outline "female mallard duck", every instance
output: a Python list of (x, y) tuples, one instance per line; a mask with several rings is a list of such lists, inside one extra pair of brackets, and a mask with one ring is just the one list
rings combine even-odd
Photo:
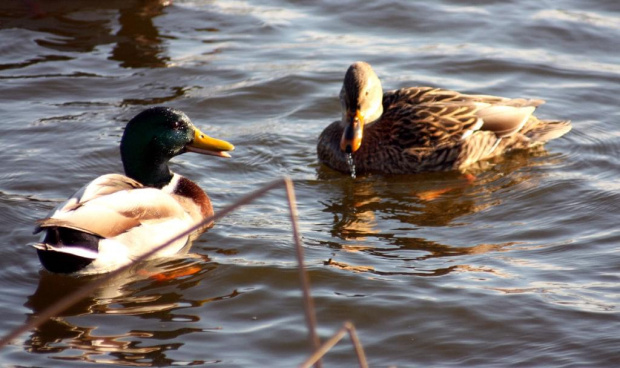
[(350, 66), (346, 73), (340, 95), (342, 118), (328, 126), (320, 135), (317, 148), (319, 160), (331, 168), (343, 172), (353, 172), (352, 164), (357, 172), (372, 172), (390, 174), (398, 174), (462, 169), (473, 163), (490, 158), (511, 149), (523, 149), (543, 144), (547, 141), (561, 136), (571, 129), (570, 121), (542, 121), (532, 115), (535, 107), (545, 102), (541, 100), (511, 99), (485, 95), (468, 95), (449, 90), (427, 87), (414, 87), (400, 89), (383, 93), (379, 79), (369, 64), (364, 62), (356, 62)]
[[(222, 157), (231, 157), (226, 151), (235, 149), (230, 143), (209, 137), (196, 128), (183, 112), (165, 107), (154, 107), (141, 112), (127, 124), (120, 145), (121, 157), (126, 175), (112, 174), (100, 176), (82, 188), (66, 201), (57, 206), (45, 219), (38, 221), (35, 233), (44, 231), (41, 242), (34, 245), (43, 266), (51, 272), (90, 274), (108, 272), (126, 265), (139, 256), (213, 215), (213, 210), (209, 197), (197, 184), (182, 176), (171, 172), (167, 163), (173, 157), (189, 151)], [(191, 240), (189, 236), (178, 240), (157, 253), (157, 257), (175, 254)], [(205, 227), (194, 233), (192, 237), (204, 231)]]

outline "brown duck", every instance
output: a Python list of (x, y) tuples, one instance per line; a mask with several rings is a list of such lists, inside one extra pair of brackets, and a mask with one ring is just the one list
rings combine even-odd
[(368, 173), (402, 174), (429, 171), (461, 170), (478, 161), (487, 159), (513, 149), (528, 149), (559, 137), (571, 130), (570, 121), (555, 121), (541, 120), (532, 115), (536, 107), (544, 100), (512, 99), (487, 95), (468, 95), (454, 91), (430, 87), (413, 87), (383, 92), (380, 80), (367, 62), (356, 62), (350, 66), (345, 75), (340, 95), (342, 118), (329, 125), (320, 135), (317, 148), (319, 161), (340, 172), (350, 173), (352, 169), (348, 161), (350, 157), (357, 173)]

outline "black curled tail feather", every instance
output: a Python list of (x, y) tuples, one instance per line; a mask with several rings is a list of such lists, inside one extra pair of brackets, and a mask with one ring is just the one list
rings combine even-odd
[(94, 259), (91, 257), (83, 257), (77, 254), (72, 254), (71, 250), (74, 250), (78, 248), (95, 253), (98, 251), (99, 242), (102, 238), (99, 236), (81, 231), (62, 227), (50, 227), (42, 229), (47, 231), (42, 243), (35, 245), (39, 259), (44, 267), (49, 271), (57, 273), (71, 273), (79, 271), (92, 263)]

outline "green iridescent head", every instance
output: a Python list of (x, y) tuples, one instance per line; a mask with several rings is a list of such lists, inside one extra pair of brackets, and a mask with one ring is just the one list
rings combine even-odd
[(161, 187), (167, 184), (173, 178), (168, 166), (168, 161), (173, 157), (189, 151), (198, 153), (223, 157), (231, 157), (226, 151), (232, 151), (235, 147), (228, 142), (209, 137), (194, 126), (186, 114), (178, 110), (165, 107), (153, 107), (143, 111), (129, 121), (122, 136), (120, 149), (123, 164), (126, 175), (148, 186)]

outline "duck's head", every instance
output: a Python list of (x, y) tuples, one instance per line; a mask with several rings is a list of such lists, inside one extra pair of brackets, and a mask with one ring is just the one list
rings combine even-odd
[(232, 151), (235, 147), (228, 142), (210, 137), (196, 128), (186, 114), (178, 110), (166, 107), (153, 107), (143, 111), (128, 122), (121, 140), (121, 155), (126, 175), (148, 186), (160, 187), (167, 184), (173, 176), (167, 166), (168, 161), (173, 157), (189, 151), (209, 155), (224, 157), (231, 157), (226, 151)]
[(358, 150), (362, 142), (364, 126), (372, 123), (379, 119), (383, 112), (383, 92), (380, 80), (370, 65), (365, 62), (355, 62), (347, 69), (340, 94), (342, 117), (341, 123), (344, 130), (341, 138), (340, 145), (341, 150), (346, 153), (353, 153)]

